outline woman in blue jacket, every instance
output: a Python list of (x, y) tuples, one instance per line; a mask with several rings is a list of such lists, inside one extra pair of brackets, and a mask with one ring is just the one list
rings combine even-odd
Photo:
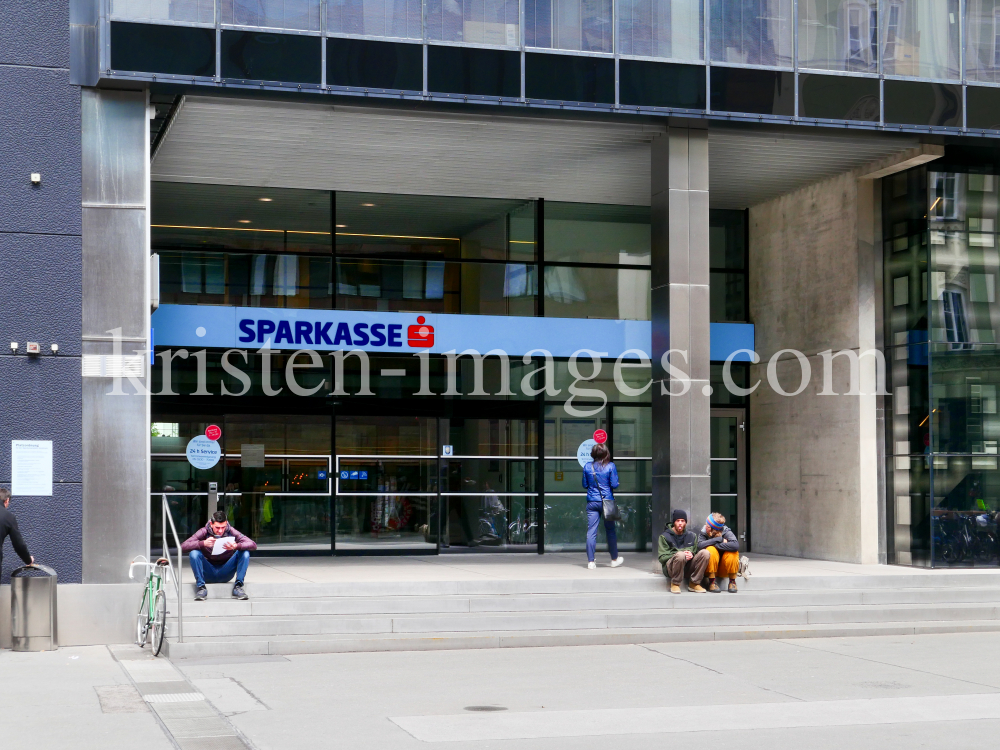
[[(587, 512), (588, 520), (587, 543), (588, 569), (596, 569), (595, 555), (598, 525), (603, 513), (603, 496), (613, 498), (613, 491), (620, 485), (616, 466), (611, 460), (610, 452), (604, 444), (597, 444), (592, 448), (591, 455), (592, 461), (584, 466), (582, 485), (587, 491)], [(625, 560), (618, 554), (615, 521), (604, 520), (609, 552), (612, 560), (611, 567), (619, 567)]]

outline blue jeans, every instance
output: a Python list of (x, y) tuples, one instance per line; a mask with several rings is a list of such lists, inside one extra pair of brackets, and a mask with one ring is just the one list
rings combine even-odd
[[(594, 561), (597, 541), (598, 524), (602, 518), (603, 502), (588, 502), (587, 507), (588, 524), (587, 539), (587, 551), (588, 561)], [(613, 561), (618, 558), (618, 552), (615, 522), (604, 520), (609, 553)]]
[(232, 579), (234, 575), (237, 583), (243, 583), (247, 572), (250, 559), (250, 552), (237, 550), (226, 562), (218, 567), (209, 561), (201, 551), (195, 550), (189, 553), (189, 559), (192, 571), (195, 578), (197, 587), (201, 587), (208, 583), (225, 583)]

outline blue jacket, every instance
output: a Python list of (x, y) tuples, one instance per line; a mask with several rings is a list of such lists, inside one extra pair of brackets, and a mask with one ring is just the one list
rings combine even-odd
[(601, 493), (598, 489), (598, 483), (606, 496), (613, 497), (613, 490), (619, 487), (619, 477), (614, 462), (610, 462), (605, 466), (597, 469), (593, 461), (585, 465), (583, 473), (582, 485), (587, 491), (587, 503), (602, 503)]

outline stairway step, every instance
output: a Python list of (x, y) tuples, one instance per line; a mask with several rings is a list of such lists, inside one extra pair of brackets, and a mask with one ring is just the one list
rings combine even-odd
[[(228, 637), (323, 634), (408, 633), (645, 628), (794, 625), (954, 620), (958, 619), (989, 620), (1000, 617), (1000, 606), (993, 603), (928, 604), (789, 607), (731, 607), (723, 608), (638, 610), (620, 609), (571, 612), (549, 611), (507, 613), (465, 613), (361, 617), (340, 615), (267, 617), (205, 617), (185, 618), (184, 624), (187, 635)], [(168, 621), (168, 637), (176, 634), (176, 620)]]
[(773, 625), (750, 628), (729, 626), (649, 629), (558, 630), (554, 631), (457, 633), (451, 632), (426, 633), (421, 635), (316, 636), (304, 638), (296, 635), (270, 638), (245, 638), (227, 640), (210, 637), (186, 637), (184, 644), (170, 638), (163, 648), (171, 659), (250, 655), (439, 650), (490, 648), (608, 645), (716, 640), (776, 639), (886, 635), (904, 636), (937, 633), (1000, 632), (1000, 620), (959, 620), (876, 623), (811, 624), (793, 626)]

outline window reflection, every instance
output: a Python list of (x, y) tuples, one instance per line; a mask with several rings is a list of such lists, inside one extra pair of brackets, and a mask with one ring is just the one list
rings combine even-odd
[(711, 0), (711, 58), (713, 62), (733, 63), (774, 67), (791, 67), (793, 62), (792, 0)]
[(619, 28), (619, 50), (621, 54), (662, 58), (686, 61), (703, 61), (703, 22), (704, 6), (702, 0), (620, 0), (617, 7)]
[(888, 75), (909, 76), (942, 79), (959, 79), (959, 0), (885, 0), (883, 7), (880, 37), (881, 41), (883, 72)]
[(878, 9), (878, 0), (800, 0), (798, 4), (798, 45), (799, 63), (802, 67), (825, 70), (837, 70), (876, 73), (878, 65), (878, 33), (877, 29)]

